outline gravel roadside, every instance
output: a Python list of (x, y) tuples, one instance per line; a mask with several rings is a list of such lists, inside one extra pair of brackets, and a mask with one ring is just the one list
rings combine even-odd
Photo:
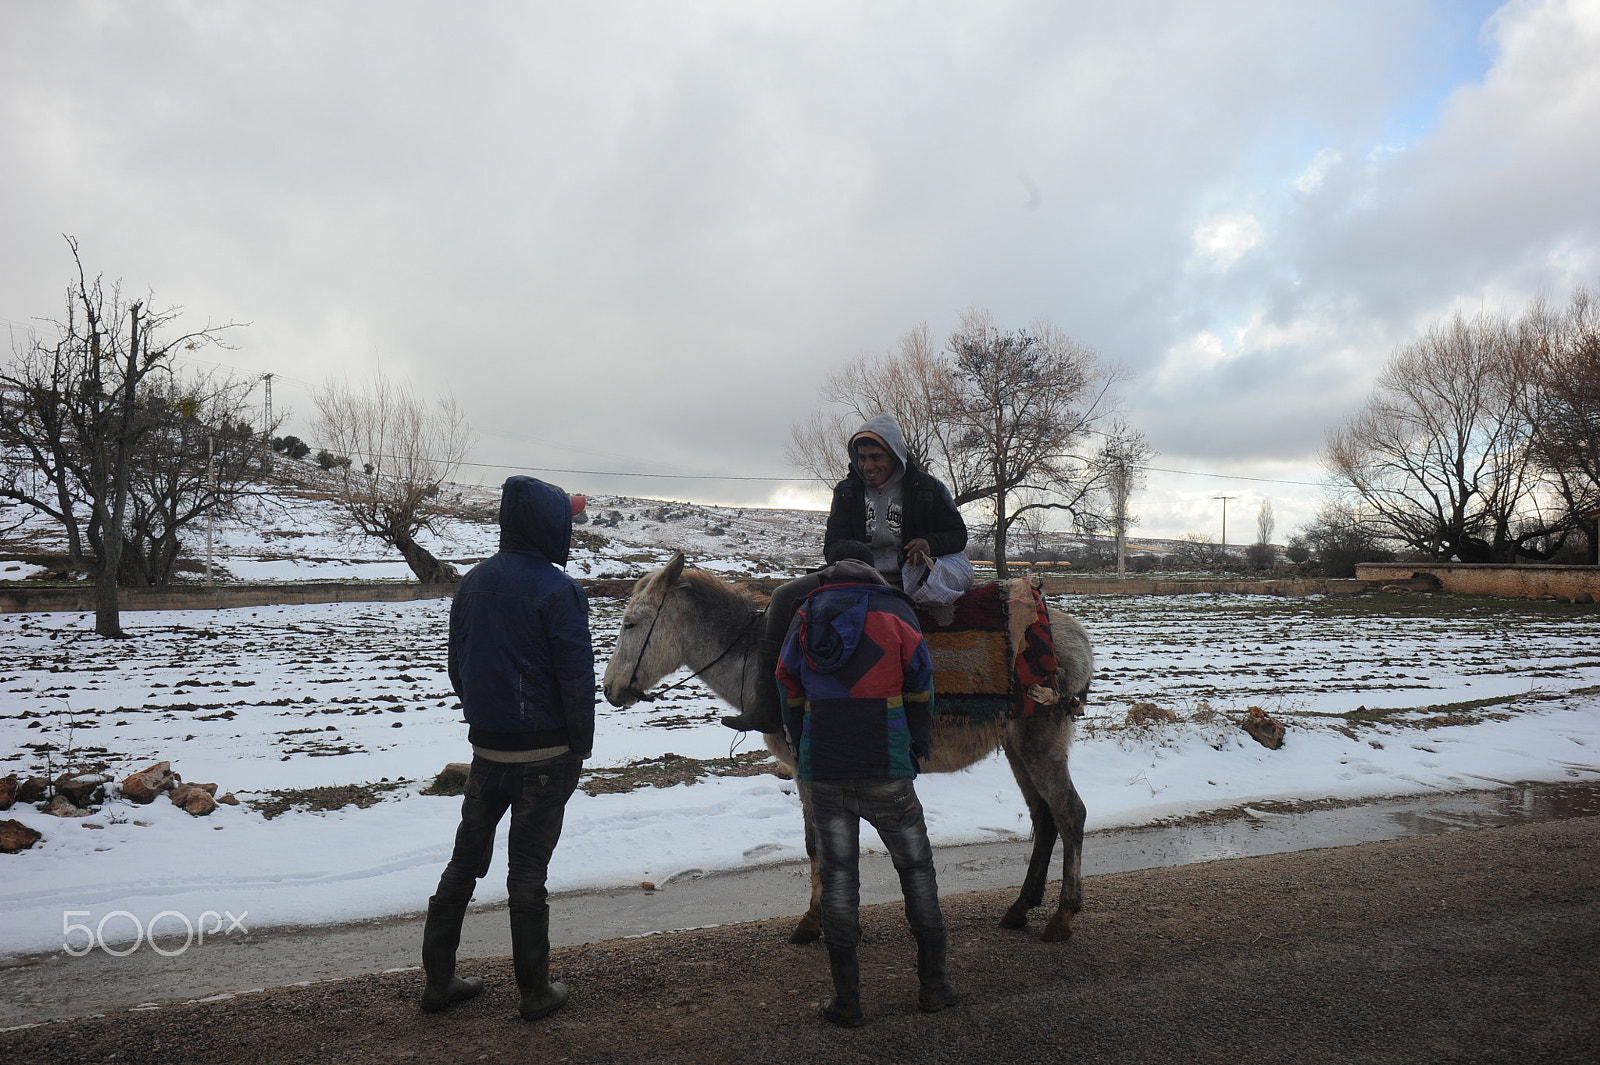
[(865, 909), (862, 966), (867, 1026), (844, 1032), (817, 1019), (816, 1005), (830, 990), (824, 950), (786, 944), (790, 918), (560, 949), (552, 968), (575, 992), (567, 1008), (536, 1026), (520, 1023), (508, 959), (462, 963), (489, 979), (486, 994), (436, 1017), (415, 1008), (422, 975), (414, 971), (275, 990), (219, 1001), (46, 1024), (0, 1033), (0, 1061), (29, 1063), (219, 1061), (811, 1062), (1518, 1062), (1600, 1062), (1600, 818), (1587, 818), (1093, 877), (1073, 940), (1056, 945), (996, 926), (1012, 892), (977, 892), (944, 900), (951, 937), (951, 979), (965, 997), (957, 1008), (925, 1017), (914, 1010), (914, 949), (895, 903)]

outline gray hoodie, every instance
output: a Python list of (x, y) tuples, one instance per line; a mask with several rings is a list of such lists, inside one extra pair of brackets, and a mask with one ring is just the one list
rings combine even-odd
[(907, 462), (907, 449), (902, 431), (893, 415), (881, 413), (866, 421), (850, 438), (849, 447), (851, 465), (861, 472), (855, 465), (854, 447), (857, 441), (864, 437), (875, 440), (888, 450), (897, 460), (897, 468), (881, 488), (875, 489), (865, 482), (866, 527), (867, 541), (873, 550), (875, 566), (894, 587), (901, 585), (900, 552), (902, 545), (902, 491)]

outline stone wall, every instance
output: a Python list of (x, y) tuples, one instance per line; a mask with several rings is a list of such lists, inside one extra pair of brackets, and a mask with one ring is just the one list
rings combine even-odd
[(1497, 565), (1454, 563), (1363, 563), (1357, 565), (1357, 578), (1366, 581), (1389, 583), (1427, 575), (1439, 580), (1439, 590), (1447, 593), (1485, 595), (1512, 598), (1538, 598), (1550, 596), (1569, 600), (1584, 595), (1600, 600), (1600, 568), (1587, 566), (1565, 566), (1530, 564), (1518, 565)]
[[(422, 584), (411, 582), (292, 582), (273, 584), (230, 584), (207, 587), (183, 584), (160, 588), (124, 588), (120, 590), (120, 609), (124, 611), (190, 609), (220, 609), (274, 605), (292, 605), (363, 601), (398, 602), (449, 597), (455, 592), (455, 584)], [(72, 583), (19, 581), (0, 583), (0, 613), (39, 612), (93, 612), (95, 608), (95, 589), (89, 581)]]

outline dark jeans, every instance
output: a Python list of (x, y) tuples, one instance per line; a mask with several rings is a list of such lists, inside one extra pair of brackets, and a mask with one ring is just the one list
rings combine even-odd
[(817, 834), (822, 884), (821, 915), (824, 939), (830, 949), (855, 949), (861, 938), (859, 919), (859, 828), (863, 818), (876, 829), (890, 855), (900, 879), (908, 922), (917, 937), (943, 933), (945, 928), (938, 900), (935, 870), (922, 808), (909, 778), (868, 780), (809, 782), (813, 816)]
[(508, 845), (509, 870), (507, 880), (511, 912), (536, 914), (546, 909), (548, 864), (561, 832), (565, 805), (575, 789), (582, 761), (570, 752), (545, 762), (526, 764), (498, 763), (474, 756), (463, 796), (461, 821), (457, 831), (453, 854), (440, 880), (434, 901), (446, 905), (466, 905), (470, 900), (478, 879), (487, 874), (493, 852), (496, 827), (509, 807), (512, 814)]

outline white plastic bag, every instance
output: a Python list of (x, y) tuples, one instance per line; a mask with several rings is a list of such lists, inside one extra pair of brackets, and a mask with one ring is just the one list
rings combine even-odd
[(935, 558), (931, 567), (918, 564), (907, 564), (902, 567), (903, 588), (916, 604), (927, 606), (948, 605), (954, 603), (974, 586), (975, 576), (973, 565), (963, 551)]

